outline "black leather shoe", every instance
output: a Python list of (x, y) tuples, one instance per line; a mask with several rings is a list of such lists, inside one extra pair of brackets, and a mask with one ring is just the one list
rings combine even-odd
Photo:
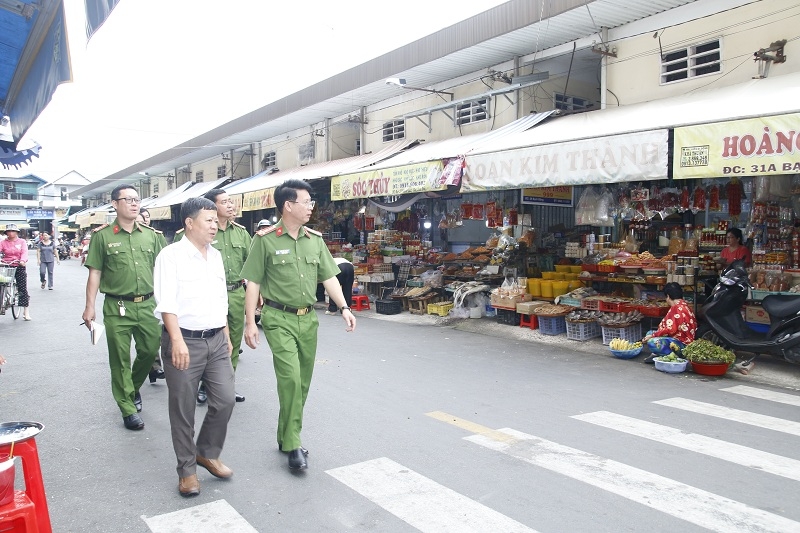
[(151, 384), (156, 382), (157, 379), (165, 379), (165, 374), (163, 370), (161, 369), (152, 369), (149, 373), (149, 380)]
[(304, 454), (301, 448), (298, 448), (289, 452), (288, 463), (290, 469), (294, 470), (298, 470), (307, 468), (307, 462)]
[(127, 429), (132, 430), (140, 430), (144, 428), (144, 422), (138, 414), (134, 413), (123, 418), (124, 424)]
[(142, 399), (140, 393), (137, 391), (134, 397), (134, 401), (133, 402), (137, 410), (137, 412), (141, 412), (142, 410)]
[[(299, 448), (303, 454), (307, 456), (309, 455), (309, 451), (303, 447), (301, 445), (300, 448)], [(285, 452), (282, 450), (282, 446), (279, 442), (278, 445), (278, 449), (283, 453), (291, 453), (289, 452)]]
[(197, 396), (197, 403), (200, 404), (205, 404), (207, 400), (207, 395), (205, 387), (203, 383), (201, 383), (198, 389)]
[(246, 397), (237, 393), (235, 395), (235, 401), (238, 403), (244, 402)]

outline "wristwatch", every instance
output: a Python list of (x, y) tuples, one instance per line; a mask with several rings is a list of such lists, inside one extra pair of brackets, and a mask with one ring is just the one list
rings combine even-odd
[(342, 310), (350, 310), (352, 309), (348, 306), (343, 306), (339, 308)]

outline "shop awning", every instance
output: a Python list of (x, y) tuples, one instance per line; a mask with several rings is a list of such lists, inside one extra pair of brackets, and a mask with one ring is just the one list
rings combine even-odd
[(486, 143), (531, 129), (550, 116), (554, 112), (548, 111), (523, 117), (507, 125), (487, 133), (477, 134), (426, 143), (422, 144), (361, 171), (347, 174), (341, 173), (331, 179), (331, 199), (336, 200), (344, 200), (385, 196), (397, 196), (425, 192), (447, 190), (447, 185), (441, 181), (445, 160), (461, 156)]
[(203, 196), (207, 192), (215, 188), (222, 188), (223, 184), (230, 180), (230, 177), (225, 177), (212, 182), (203, 182), (199, 183), (187, 182), (168, 194), (155, 200), (152, 204), (145, 206), (150, 212), (151, 216), (151, 220), (166, 220), (171, 218), (171, 206), (180, 204), (187, 199)]
[(275, 207), (272, 195), (275, 188), (285, 181), (291, 179), (298, 179), (308, 181), (325, 178), (371, 166), (395, 155), (419, 143), (415, 140), (399, 140), (388, 145), (377, 152), (289, 169), (285, 171), (276, 171), (269, 169), (244, 180), (233, 183), (225, 189), (232, 198), (236, 195), (241, 195), (242, 199), (241, 206), (242, 211), (249, 211)]
[(85, 228), (97, 224), (111, 223), (116, 216), (114, 207), (109, 203), (98, 206), (89, 208), (70, 216), (69, 221), (73, 222), (73, 216), (75, 217), (74, 222), (81, 228)]
[(0, 220), (0, 231), (4, 231), (8, 224), (15, 224), (18, 228), (23, 229), (29, 229), (31, 226), (26, 222), (19, 221), (13, 220)]
[(671, 98), (557, 118), (529, 131), (495, 140), (467, 154), (462, 190), (467, 191), (545, 186), (663, 179), (667, 177), (667, 133), (670, 128), (747, 118), (777, 115), (800, 111), (800, 102), (795, 95), (800, 84), (800, 72), (762, 79), (717, 89), (695, 92)]

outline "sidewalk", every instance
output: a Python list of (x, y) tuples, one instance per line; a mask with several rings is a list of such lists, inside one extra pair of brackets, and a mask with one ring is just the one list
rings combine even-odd
[[(377, 314), (373, 302), (372, 309), (354, 312), (356, 317), (396, 322), (411, 325), (451, 328), (468, 332), (507, 339), (511, 338), (524, 342), (547, 345), (556, 345), (560, 348), (607, 358), (616, 361), (608, 347), (603, 345), (601, 337), (585, 341), (568, 340), (565, 335), (549, 336), (526, 327), (511, 326), (499, 323), (495, 318), (467, 319), (412, 314), (406, 311), (393, 315)], [(763, 384), (800, 391), (800, 366), (768, 356), (758, 357), (752, 365), (752, 369), (746, 376), (732, 368), (724, 377), (740, 384)], [(643, 356), (630, 360), (630, 364), (643, 364)], [(315, 304), (317, 309), (324, 310), (327, 306), (323, 304)], [(326, 315), (321, 315), (320, 320), (325, 319)]]

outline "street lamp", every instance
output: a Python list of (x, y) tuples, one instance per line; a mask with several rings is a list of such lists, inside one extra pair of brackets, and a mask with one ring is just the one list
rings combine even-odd
[(441, 95), (449, 95), (452, 102), (455, 93), (424, 88), (407, 86), (405, 78), (398, 78), (394, 77), (392, 78), (387, 78), (384, 82), (388, 85), (392, 85), (400, 87), (405, 89), (412, 90), (416, 90), (420, 91), (433, 93)]

